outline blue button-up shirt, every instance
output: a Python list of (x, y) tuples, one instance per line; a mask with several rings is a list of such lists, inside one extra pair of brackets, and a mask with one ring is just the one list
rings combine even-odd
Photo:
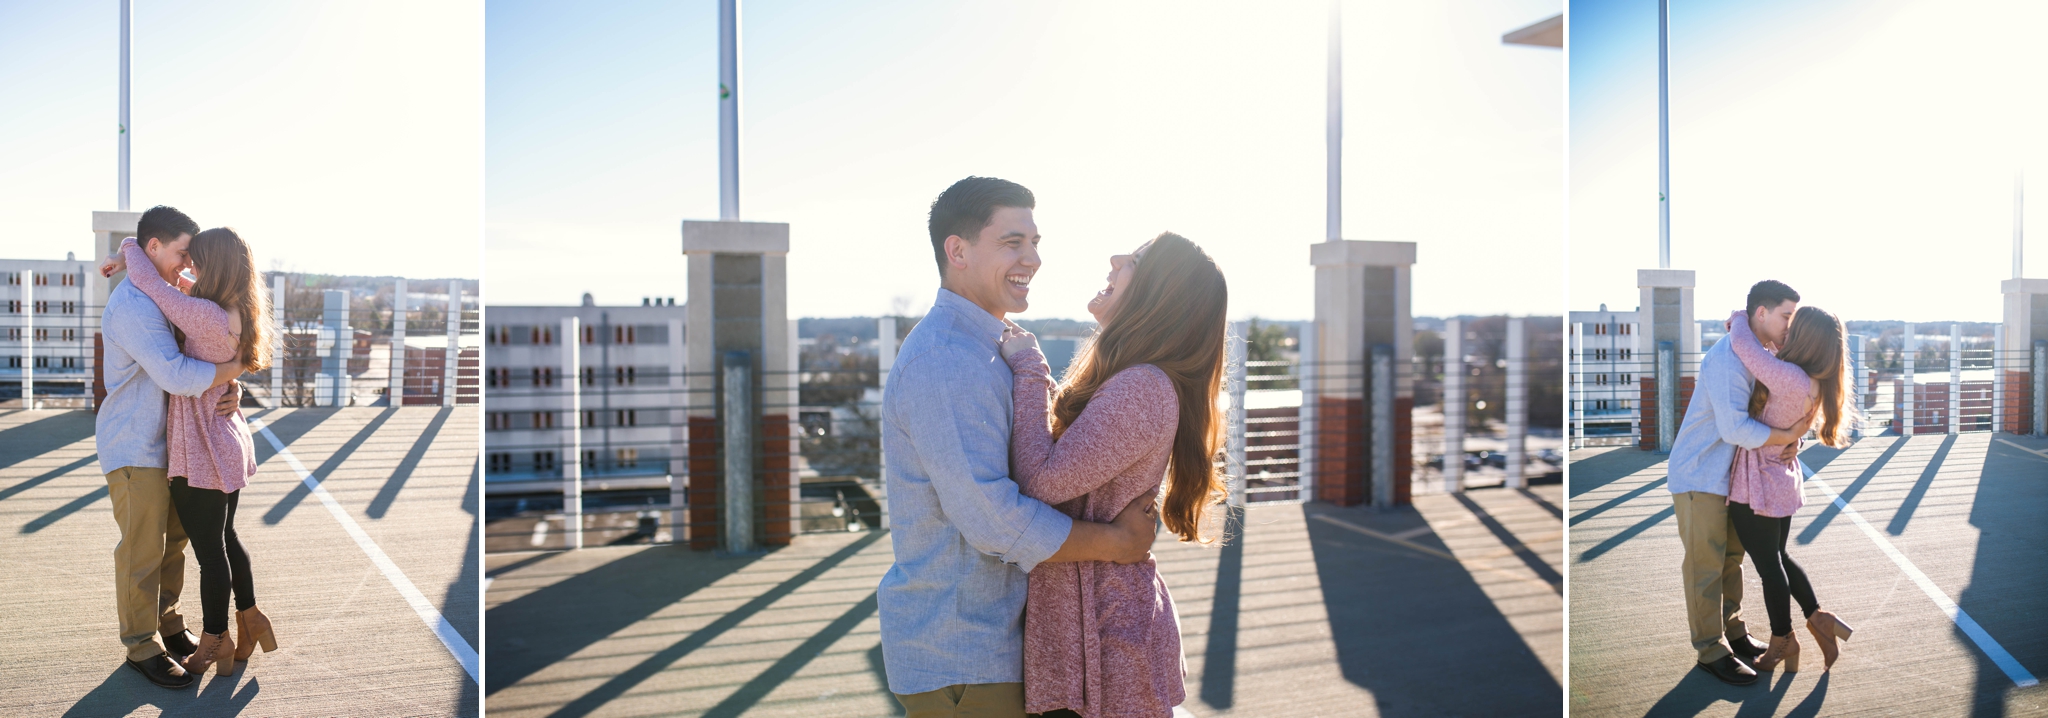
[(1759, 448), (1770, 438), (1771, 428), (1749, 416), (1747, 409), (1755, 380), (1730, 347), (1730, 341), (1724, 338), (1707, 351), (1702, 358), (1692, 398), (1674, 440), (1668, 463), (1667, 488), (1674, 493), (1698, 491), (1724, 496), (1729, 492), (1729, 476), (1736, 448)]
[(907, 337), (889, 375), (882, 408), (882, 440), (895, 562), (880, 583), (877, 596), (885, 667), (890, 691), (907, 696), (959, 684), (1021, 682), (1024, 610), (1028, 572), (1061, 548), (1074, 520), (1042, 502), (1024, 496), (1009, 475), (1012, 374), (997, 348), (1004, 322), (956, 294), (941, 288), (934, 306)]
[[(113, 289), (102, 317), (106, 396), (96, 416), (95, 440), (101, 472), (105, 475), (123, 467), (168, 468), (166, 436), (167, 393), (198, 397), (212, 385), (216, 366), (181, 354), (169, 323), (153, 300), (125, 280)], [(137, 271), (155, 271), (145, 265)]]

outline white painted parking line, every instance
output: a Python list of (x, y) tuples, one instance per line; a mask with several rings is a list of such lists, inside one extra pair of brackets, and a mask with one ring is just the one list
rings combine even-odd
[(2005, 650), (1992, 637), (1881, 534), (1843, 500), (1831, 486), (1817, 477), (1810, 477), (1809, 481), (1822, 489), (1838, 509), (1868, 536), (1978, 647), (2019, 687), (2031, 687), (2037, 685), (2037, 679)]
[(1995, 440), (2018, 450), (2046, 458), (2048, 458), (2048, 449), (2044, 449), (2040, 450), (2032, 449), (2020, 444), (2001, 437)]
[(397, 590), (409, 605), (465, 670), (473, 682), (479, 681), (479, 662), (477, 652), (412, 583), (302, 464), (261, 420), (251, 419), (250, 426), (261, 434), (298, 475), (303, 483), (336, 520)]

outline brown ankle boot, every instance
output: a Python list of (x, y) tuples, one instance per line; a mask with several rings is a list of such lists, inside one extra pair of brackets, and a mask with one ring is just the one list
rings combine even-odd
[(259, 607), (236, 612), (237, 631), (236, 635), (238, 639), (234, 656), (236, 661), (246, 661), (253, 653), (260, 642), (265, 652), (275, 651), (277, 646), (271, 622)]
[(1800, 647), (1795, 632), (1782, 636), (1772, 636), (1765, 653), (1756, 660), (1755, 669), (1760, 672), (1775, 669), (1782, 663), (1784, 672), (1790, 673), (1798, 671)]
[(227, 631), (217, 634), (203, 634), (195, 652), (187, 658), (183, 666), (187, 673), (195, 677), (205, 672), (208, 667), (217, 665), (219, 676), (231, 676), (235, 670), (235, 663), (232, 657), (235, 650), (234, 642)]
[(1839, 656), (1838, 640), (1847, 641), (1854, 630), (1833, 613), (1818, 609), (1814, 614), (1808, 617), (1807, 626), (1823, 653), (1824, 667), (1830, 669)]

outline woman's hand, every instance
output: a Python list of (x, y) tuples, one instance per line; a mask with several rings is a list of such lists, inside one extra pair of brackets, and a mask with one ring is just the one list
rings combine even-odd
[(1006, 361), (1016, 354), (1028, 349), (1038, 349), (1038, 344), (1034, 335), (1015, 324), (1005, 320), (1006, 327), (1000, 340), (1000, 349), (1001, 355)]
[(109, 257), (100, 264), (99, 271), (103, 278), (110, 278), (115, 273), (125, 271), (125, 257), (119, 252)]

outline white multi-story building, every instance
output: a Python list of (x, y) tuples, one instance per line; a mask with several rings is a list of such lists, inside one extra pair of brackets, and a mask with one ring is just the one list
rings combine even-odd
[[(644, 300), (641, 306), (598, 306), (587, 293), (581, 306), (488, 306), (485, 311), (485, 485), (487, 493), (559, 492), (571, 441), (569, 421), (572, 388), (580, 389), (582, 475), (588, 490), (666, 488), (668, 475), (683, 476), (685, 456), (672, 456), (671, 448), (686, 445), (686, 407), (693, 404), (685, 386), (685, 306), (670, 298)], [(569, 341), (579, 342), (580, 363), (573, 373), (567, 363)], [(579, 337), (564, 336), (563, 321), (574, 316), (580, 322)], [(694, 403), (709, 405), (711, 397)]]
[(1653, 372), (1650, 359), (1635, 356), (1636, 334), (1640, 328), (1638, 311), (1611, 311), (1603, 303), (1597, 311), (1573, 311), (1568, 317), (1575, 383), (1570, 388), (1576, 421), (1582, 416), (1589, 435), (1625, 434), (1630, 430), (1640, 389), (1637, 379)]
[(93, 335), (98, 330), (100, 307), (88, 305), (92, 281), (101, 281), (91, 262), (78, 260), (69, 252), (64, 260), (0, 259), (0, 345), (0, 386), (7, 397), (17, 396), (26, 371), (32, 367), (37, 396), (60, 394), (89, 396), (92, 381)]

